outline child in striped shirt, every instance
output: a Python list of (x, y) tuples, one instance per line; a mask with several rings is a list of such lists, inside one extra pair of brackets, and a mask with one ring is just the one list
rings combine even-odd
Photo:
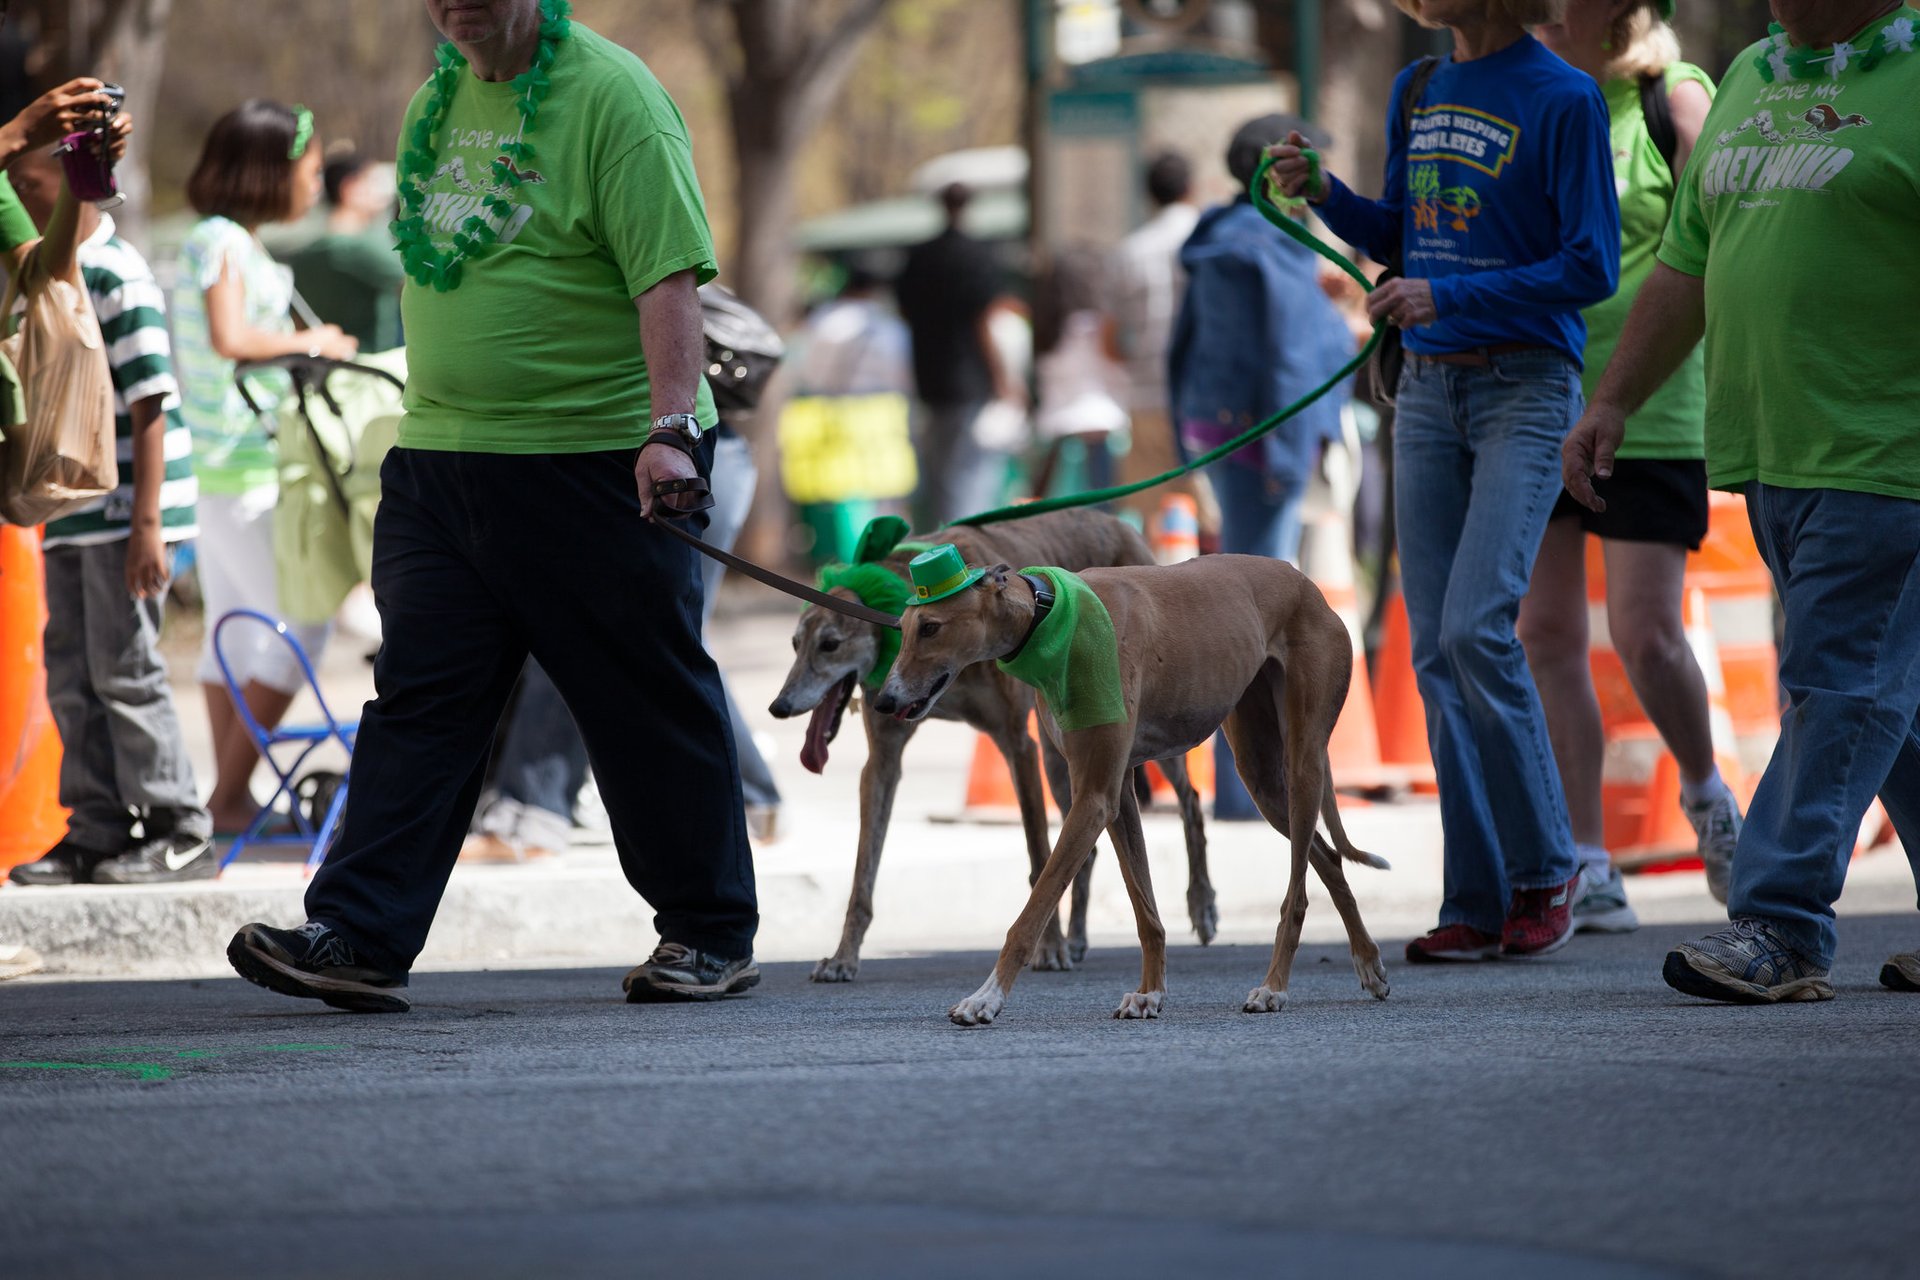
[[(18, 884), (135, 883), (211, 878), (219, 869), (208, 811), (201, 805), (157, 642), (170, 569), (170, 544), (195, 535), (195, 488), (189, 436), (178, 415), (163, 295), (145, 259), (116, 235), (112, 219), (87, 204), (80, 209), (78, 263), (105, 340), (115, 394), (120, 488), (46, 525), (44, 547), (49, 618), (44, 643), (50, 705), (63, 742), (59, 801), (72, 812), (66, 836), (40, 860), (12, 870)], [(17, 159), (9, 171), (21, 206), (45, 228), (64, 186), (59, 162), (45, 151)]]

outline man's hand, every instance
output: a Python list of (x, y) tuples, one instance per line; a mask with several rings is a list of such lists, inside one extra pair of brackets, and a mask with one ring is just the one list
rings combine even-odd
[(1328, 189), (1324, 173), (1311, 190), (1307, 189), (1313, 171), (1304, 153), (1308, 148), (1308, 140), (1297, 131), (1292, 131), (1284, 143), (1276, 144), (1267, 148), (1267, 155), (1275, 161), (1269, 171), (1269, 179), (1277, 182), (1282, 193), (1289, 198), (1305, 198), (1311, 203), (1320, 203), (1327, 197)]
[(1608, 478), (1612, 475), (1615, 453), (1625, 434), (1626, 414), (1616, 407), (1603, 403), (1595, 403), (1588, 408), (1563, 444), (1562, 484), (1576, 500), (1595, 512), (1604, 512), (1608, 504), (1595, 493), (1591, 482), (1592, 478)]
[(1403, 329), (1430, 324), (1438, 318), (1430, 281), (1418, 278), (1395, 278), (1378, 286), (1368, 295), (1367, 308), (1370, 319), (1376, 323), (1383, 321)]
[(3, 127), (7, 142), (14, 145), (5, 153), (9, 159), (20, 151), (44, 148), (58, 142), (69, 134), (94, 127), (101, 108), (112, 100), (100, 92), (102, 81), (91, 77), (81, 77), (72, 80), (40, 96)]
[(669, 445), (656, 443), (643, 447), (636, 462), (635, 473), (643, 517), (653, 519), (656, 501), (655, 486), (663, 480), (692, 478), (699, 475), (694, 460), (688, 453)]
[(125, 572), (127, 588), (134, 597), (139, 599), (160, 598), (166, 590), (169, 574), (166, 552), (159, 527), (134, 527), (128, 542)]

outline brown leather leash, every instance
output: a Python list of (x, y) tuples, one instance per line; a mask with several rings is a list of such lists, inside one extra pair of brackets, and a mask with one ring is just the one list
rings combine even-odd
[[(708, 481), (700, 477), (658, 481), (655, 486), (655, 513), (667, 517), (653, 521), (656, 525), (703, 554), (727, 567), (801, 600), (859, 620), (896, 630), (900, 629), (900, 618), (865, 605), (837, 598), (710, 545), (674, 521), (674, 517), (693, 515), (713, 507), (713, 501)], [(688, 495), (700, 501), (693, 507), (674, 507), (658, 500), (668, 495)]]

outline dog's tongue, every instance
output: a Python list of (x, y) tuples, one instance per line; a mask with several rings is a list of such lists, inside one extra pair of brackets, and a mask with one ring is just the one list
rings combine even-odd
[(853, 692), (854, 676), (848, 676), (831, 690), (814, 709), (809, 721), (801, 754), (801, 762), (806, 769), (817, 774), (822, 773), (828, 758), (828, 746), (839, 730), (842, 716)]
[(838, 711), (837, 689), (814, 708), (809, 721), (800, 757), (802, 764), (808, 771), (818, 774), (823, 773), (828, 757), (833, 723)]

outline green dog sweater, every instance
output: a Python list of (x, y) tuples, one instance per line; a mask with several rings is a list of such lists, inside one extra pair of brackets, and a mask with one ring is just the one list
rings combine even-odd
[(1119, 669), (1117, 641), (1111, 618), (1103, 602), (1079, 575), (1057, 567), (1029, 567), (1022, 572), (1040, 577), (1053, 585), (1056, 603), (1014, 658), (997, 662), (999, 669), (1039, 691), (1062, 730), (1069, 732), (1124, 721), (1126, 716)]

